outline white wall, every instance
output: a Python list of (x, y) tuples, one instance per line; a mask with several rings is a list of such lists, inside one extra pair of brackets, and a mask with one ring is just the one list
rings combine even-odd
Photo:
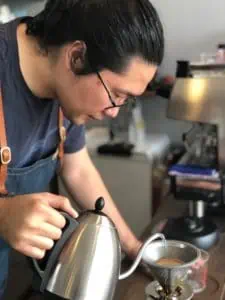
[(215, 52), (218, 43), (225, 42), (225, 0), (151, 0), (159, 13), (164, 24), (166, 35), (166, 51), (164, 61), (161, 70), (163, 74), (174, 73), (176, 68), (176, 60), (182, 59), (193, 60), (198, 60), (201, 52)]
[(18, 0), (20, 1), (14, 0), (2, 0), (2, 3), (9, 5), (11, 9), (16, 16), (34, 15), (36, 14), (42, 10), (44, 6), (45, 0)]
[[(157, 9), (164, 25), (166, 37), (166, 51), (164, 61), (161, 69), (161, 73), (166, 74), (170, 73), (174, 74), (176, 67), (176, 60), (183, 59), (198, 60), (201, 52), (214, 52), (218, 43), (222, 43), (225, 42), (225, 0), (150, 0)], [(10, 5), (14, 11), (20, 14), (26, 14), (26, 13), (32, 5), (37, 12), (44, 6), (44, 0), (0, 0), (1, 1)]]
[(149, 98), (147, 97), (142, 97), (141, 104), (142, 102), (142, 110), (143, 116), (145, 121), (146, 131), (148, 135), (154, 134), (158, 134), (163, 136), (167, 134), (172, 144), (173, 143), (178, 144), (182, 143), (182, 133), (189, 131), (192, 126), (192, 122), (180, 121), (172, 119), (167, 118), (168, 103), (168, 99), (163, 98), (158, 96)]

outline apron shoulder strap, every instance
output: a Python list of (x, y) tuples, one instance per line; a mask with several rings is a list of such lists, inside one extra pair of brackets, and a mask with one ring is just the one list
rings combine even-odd
[(11, 150), (7, 145), (5, 122), (3, 106), (3, 98), (2, 94), (1, 83), (0, 84), (0, 194), (2, 195), (6, 195), (9, 193), (8, 192), (5, 185), (7, 177), (8, 165), (11, 161)]
[[(0, 195), (7, 195), (8, 193), (6, 186), (7, 175), (8, 169), (8, 165), (11, 161), (11, 150), (7, 145), (5, 122), (3, 104), (3, 98), (1, 86), (1, 81), (0, 83)], [(62, 161), (64, 154), (64, 142), (66, 138), (66, 130), (64, 126), (63, 125), (63, 120), (64, 118), (63, 113), (60, 107), (59, 106), (58, 124), (59, 128), (59, 132), (60, 142), (58, 148), (58, 153), (61, 164), (62, 166)]]

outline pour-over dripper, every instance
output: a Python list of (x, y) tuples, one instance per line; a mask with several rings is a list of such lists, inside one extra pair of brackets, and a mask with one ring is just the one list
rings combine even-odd
[[(149, 266), (153, 275), (163, 288), (166, 293), (171, 294), (176, 294), (176, 288), (181, 287), (186, 283), (191, 266), (200, 258), (201, 254), (199, 249), (192, 245), (188, 243), (179, 241), (167, 240), (166, 245), (164, 241), (157, 241), (150, 244), (146, 249), (143, 255), (143, 259)], [(161, 258), (165, 258), (178, 260), (182, 262), (181, 264), (177, 265), (161, 265), (156, 262)]]

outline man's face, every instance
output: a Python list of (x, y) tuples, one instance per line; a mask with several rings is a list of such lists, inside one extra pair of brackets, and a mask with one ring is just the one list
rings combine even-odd
[(138, 57), (131, 58), (131, 60), (126, 71), (122, 74), (118, 74), (105, 69), (99, 73), (105, 85), (105, 87), (97, 74), (79, 76), (74, 75), (73, 72), (66, 72), (59, 63), (55, 71), (58, 75), (56, 78), (57, 93), (65, 116), (74, 123), (79, 125), (84, 124), (91, 119), (101, 120), (105, 117), (115, 118), (119, 112), (119, 108), (116, 107), (108, 109), (112, 104), (105, 88), (106, 87), (115, 104), (123, 104), (131, 96), (139, 96), (144, 92), (147, 86), (154, 76), (157, 68), (156, 66), (148, 64)]

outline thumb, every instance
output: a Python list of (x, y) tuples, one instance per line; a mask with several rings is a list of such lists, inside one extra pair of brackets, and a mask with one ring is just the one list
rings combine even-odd
[(49, 205), (53, 208), (58, 209), (56, 210), (61, 210), (67, 213), (74, 218), (77, 218), (79, 214), (78, 213), (72, 206), (68, 198), (64, 197), (65, 196), (54, 195), (54, 197), (50, 197), (48, 200)]

